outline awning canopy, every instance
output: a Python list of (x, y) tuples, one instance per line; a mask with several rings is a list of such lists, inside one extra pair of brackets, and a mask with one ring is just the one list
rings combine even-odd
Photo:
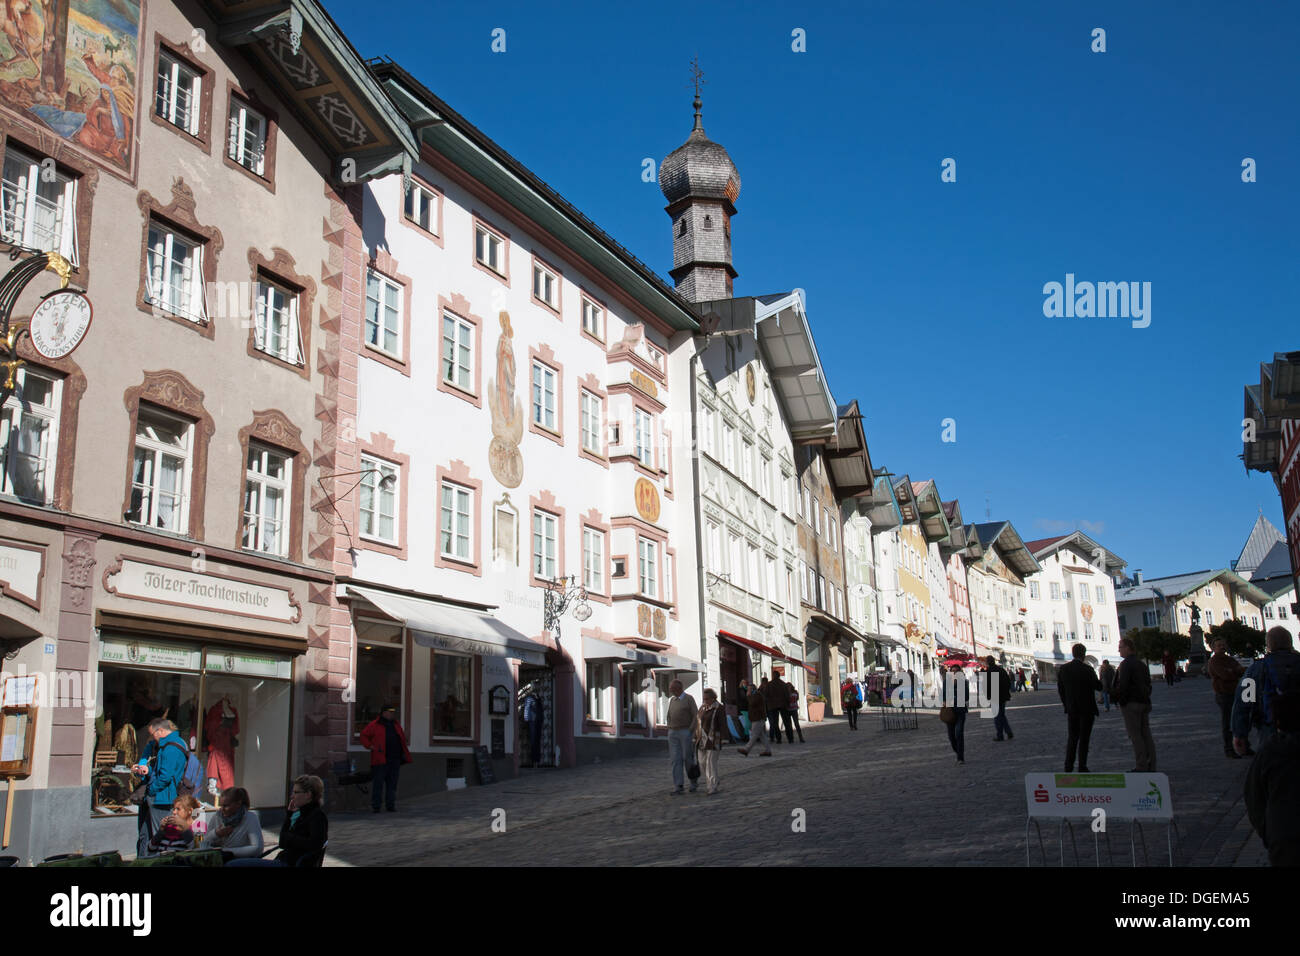
[(788, 660), (786, 656), (777, 649), (720, 629), (718, 633), (719, 638), (727, 640), (744, 647), (761, 652), (779, 660)]
[(583, 656), (586, 661), (612, 661), (646, 666), (653, 670), (662, 671), (702, 673), (701, 663), (680, 655), (658, 650), (649, 650), (621, 643), (608, 641), (589, 636), (583, 636)]
[(505, 624), (491, 615), (429, 599), (397, 594), (345, 584), (344, 589), (347, 596), (364, 600), (392, 619), (400, 621), (413, 633), (416, 643), (426, 647), (517, 659), (529, 664), (544, 665), (547, 647)]
[(1061, 664), (1068, 662), (1071, 658), (1060, 652), (1045, 652), (1037, 651), (1032, 655), (1035, 660), (1052, 663)]

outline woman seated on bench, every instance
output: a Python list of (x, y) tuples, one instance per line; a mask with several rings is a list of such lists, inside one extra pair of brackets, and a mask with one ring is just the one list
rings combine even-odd
[(232, 860), (226, 866), (318, 866), (328, 837), (326, 815), (321, 807), (324, 787), (320, 777), (303, 774), (295, 779), (286, 817), (281, 829), (278, 857), (272, 860), (250, 858)]
[(265, 846), (259, 816), (251, 807), (251, 800), (247, 791), (239, 787), (229, 787), (221, 793), (219, 804), (220, 813), (214, 827), (202, 844), (202, 849), (220, 849), (225, 860), (246, 858), (259, 859)]

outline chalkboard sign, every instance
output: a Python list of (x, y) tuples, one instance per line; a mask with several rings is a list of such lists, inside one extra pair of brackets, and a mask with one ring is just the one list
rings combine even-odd
[(495, 758), (503, 758), (506, 756), (505, 745), (505, 721), (502, 719), (491, 719), (491, 755)]
[(476, 748), (475, 752), (480, 778), (481, 784), (488, 784), (496, 782), (493, 768), (487, 747), (481, 745)]

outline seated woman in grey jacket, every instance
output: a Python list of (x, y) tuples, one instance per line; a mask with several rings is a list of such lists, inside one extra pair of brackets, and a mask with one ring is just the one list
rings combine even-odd
[(222, 792), (219, 804), (219, 814), (202, 845), (202, 849), (219, 849), (235, 858), (259, 858), (265, 848), (259, 816), (251, 807), (250, 795), (244, 788), (230, 787)]

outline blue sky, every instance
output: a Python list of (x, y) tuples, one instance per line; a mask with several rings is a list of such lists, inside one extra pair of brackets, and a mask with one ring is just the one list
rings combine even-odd
[[(363, 56), (390, 55), (665, 277), (671, 265), (671, 235), (658, 186), (641, 181), (642, 158), (660, 159), (684, 140), (692, 124), (688, 64), (697, 53), (705, 70), (704, 119), (708, 136), (727, 147), (743, 179), (733, 234), (738, 296), (802, 287), (835, 399), (860, 399), (874, 461), (896, 472), (936, 480), (944, 498), (960, 497), (966, 520), (1010, 518), (1026, 540), (1083, 528), (1149, 577), (1229, 564), (1260, 511), (1282, 528), (1280, 501), (1270, 479), (1241, 465), (1242, 388), (1274, 352), (1300, 348), (1296, 307), (1300, 157), (1296, 104), (1300, 8), (1291, 3), (1050, 3), (876, 2), (830, 5), (659, 2), (651, 5), (496, 3), (475, 9), (398, 0), (377, 21), (372, 4), (326, 0), (326, 6)], [(1137, 330), (1124, 318), (1045, 318), (1043, 285), (1077, 280), (1151, 282), (1151, 325)], [(940, 182), (941, 161), (956, 159), (956, 183)], [(491, 52), (492, 29), (506, 30), (506, 53)], [(1106, 53), (1090, 51), (1095, 27), (1106, 30)], [(1245, 157), (1256, 160), (1258, 182), (1240, 179)], [(956, 442), (941, 441), (945, 418), (956, 420)], [(794, 29), (805, 31), (807, 52), (791, 51)]]

